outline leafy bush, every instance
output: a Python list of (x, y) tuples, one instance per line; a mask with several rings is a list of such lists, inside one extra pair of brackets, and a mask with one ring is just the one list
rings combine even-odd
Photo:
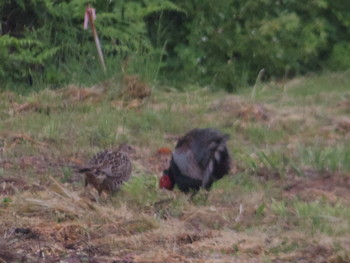
[(329, 69), (334, 70), (345, 70), (350, 68), (350, 43), (346, 42), (340, 42), (335, 44), (332, 51), (327, 65)]
[[(245, 1), (235, 0), (204, 1), (200, 0), (174, 0), (172, 1), (186, 11), (186, 16), (175, 13), (166, 17), (169, 21), (173, 21), (173, 27), (179, 29), (171, 38), (172, 44), (169, 48), (167, 68), (168, 72), (182, 72), (181, 79), (195, 81), (203, 85), (211, 85), (215, 87), (221, 87), (232, 90), (247, 83), (253, 83), (261, 70), (265, 68), (265, 78), (291, 76), (298, 74), (322, 69), (325, 65), (329, 65), (329, 56), (333, 49), (332, 68), (345, 68), (348, 62), (343, 60), (341, 62), (342, 67), (334, 67), (339, 61), (339, 55), (348, 50), (344, 46), (333, 48), (338, 42), (349, 38), (349, 15), (347, 11), (350, 7), (349, 1), (338, 1), (324, 0), (305, 3), (295, 0), (268, 1), (264, 0), (249, 0)], [(173, 63), (175, 57), (179, 58)], [(169, 20), (169, 16), (174, 18)]]
[[(34, 83), (48, 83), (53, 87), (69, 82), (94, 82), (118, 73), (137, 73), (150, 80), (160, 77), (169, 84), (175, 82), (182, 84), (207, 85), (232, 91), (247, 84), (254, 83), (259, 73), (263, 79), (287, 77), (328, 68), (332, 70), (348, 69), (350, 61), (348, 54), (350, 30), (350, 2), (346, 0), (333, 1), (329, 0), (310, 1), (306, 4), (297, 0), (279, 0), (275, 1), (259, 0), (220, 0), (216, 1), (204, 0), (121, 0), (109, 1), (67, 0), (63, 1), (53, 0), (2, 0), (0, 4), (0, 22), (2, 28), (0, 38), (0, 80), (3, 86), (9, 81), (25, 81), (34, 79)], [(89, 1), (97, 10), (96, 26), (102, 43), (108, 70), (107, 75), (101, 70), (90, 30), (82, 30), (85, 7)]]
[[(105, 1), (69, 0), (65, 1), (49, 0), (36, 0), (32, 1), (14, 0), (5, 0), (0, 3), (0, 14), (2, 29), (0, 40), (0, 57), (4, 63), (0, 66), (0, 77), (3, 84), (7, 81), (26, 81), (28, 76), (33, 77), (36, 82), (49, 83), (54, 86), (63, 82), (85, 82), (91, 80), (96, 81), (94, 75), (99, 74), (106, 78), (107, 76), (102, 74), (90, 30), (83, 30), (83, 21), (86, 4), (90, 1), (97, 11), (96, 27), (100, 37), (110, 75), (120, 72), (123, 63), (125, 67), (127, 57), (128, 68), (133, 69), (133, 65), (138, 65), (138, 70), (155, 58), (154, 54), (159, 54), (153, 48), (147, 36), (147, 29), (143, 18), (153, 12), (159, 12), (165, 9), (176, 9), (176, 6), (168, 1), (159, 0), (145, 1)], [(157, 70), (149, 71), (150, 67), (145, 67), (147, 74), (156, 74)]]

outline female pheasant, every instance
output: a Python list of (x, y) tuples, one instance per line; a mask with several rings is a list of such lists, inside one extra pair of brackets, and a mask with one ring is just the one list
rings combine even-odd
[(176, 184), (182, 192), (187, 192), (191, 190), (197, 191), (201, 188), (209, 190), (214, 181), (221, 179), (226, 174), (229, 172), (231, 164), (231, 158), (225, 142), (229, 139), (229, 135), (223, 134), (218, 130), (206, 128), (207, 129), (196, 129), (192, 130), (178, 140), (175, 149), (172, 154), (172, 158), (168, 169), (164, 171), (159, 183), (160, 188), (172, 190)]
[(127, 144), (121, 144), (117, 150), (107, 150), (97, 153), (88, 163), (87, 167), (78, 167), (77, 172), (85, 174), (85, 188), (89, 183), (98, 191), (99, 195), (104, 191), (110, 194), (117, 192), (125, 181), (129, 180), (132, 171), (132, 167), (129, 155), (134, 152), (134, 148)]

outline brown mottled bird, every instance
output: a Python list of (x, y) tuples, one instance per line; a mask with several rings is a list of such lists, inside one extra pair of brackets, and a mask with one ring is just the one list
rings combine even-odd
[(130, 154), (135, 152), (134, 148), (128, 144), (123, 143), (125, 144), (121, 144), (117, 150), (106, 150), (98, 153), (89, 161), (87, 166), (83, 167), (75, 167), (79, 173), (85, 173), (85, 187), (89, 184), (95, 187), (100, 196), (103, 191), (112, 194), (118, 191), (124, 182), (130, 178), (132, 167), (130, 159)]

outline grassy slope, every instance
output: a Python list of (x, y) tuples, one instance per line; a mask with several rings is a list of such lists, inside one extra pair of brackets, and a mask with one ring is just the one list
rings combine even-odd
[[(44, 91), (24, 97), (9, 93), (0, 94), (0, 192), (1, 196), (0, 219), (0, 258), (9, 262), (36, 262), (40, 259), (45, 262), (53, 262), (64, 258), (81, 262), (348, 262), (350, 258), (350, 140), (350, 72), (294, 80), (290, 82), (256, 86), (253, 90), (245, 90), (237, 96), (200, 90), (187, 93), (167, 92), (156, 92), (141, 104), (137, 101), (122, 102), (114, 95), (118, 85), (107, 84), (108, 93), (87, 92), (82, 95), (73, 87), (60, 91)], [(177, 137), (194, 127), (216, 127), (231, 135), (229, 146), (235, 161), (231, 175), (216, 183), (207, 200), (204, 193), (199, 193), (191, 204), (188, 197), (178, 191), (168, 192), (157, 189), (157, 180), (169, 159), (169, 155), (157, 153), (160, 147), (173, 148)], [(110, 200), (103, 199), (99, 204), (90, 201), (96, 191), (92, 189), (84, 193), (82, 178), (60, 164), (82, 164), (99, 150), (115, 146), (126, 140), (137, 148), (132, 180)], [(16, 233), (23, 229), (29, 233)]]

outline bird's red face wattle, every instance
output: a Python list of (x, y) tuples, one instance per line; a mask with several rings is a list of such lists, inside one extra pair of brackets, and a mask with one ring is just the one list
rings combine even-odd
[(163, 173), (163, 176), (160, 178), (159, 183), (159, 188), (164, 188), (168, 190), (172, 190), (174, 186), (171, 181), (170, 177), (167, 174)]

